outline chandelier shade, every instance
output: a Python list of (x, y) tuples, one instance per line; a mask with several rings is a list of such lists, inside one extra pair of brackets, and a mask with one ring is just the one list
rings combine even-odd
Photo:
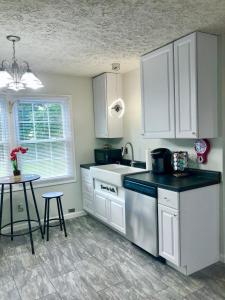
[(17, 61), (15, 53), (15, 43), (19, 41), (20, 41), (20, 37), (14, 36), (7, 36), (7, 39), (13, 43), (13, 54), (12, 61), (10, 62), (6, 61), (8, 60), (3, 60), (0, 69), (0, 88), (5, 88), (16, 91), (22, 90), (28, 88), (33, 89), (37, 89), (43, 87), (43, 85), (41, 81), (33, 74), (29, 66), (28, 62), (25, 61), (20, 64)]

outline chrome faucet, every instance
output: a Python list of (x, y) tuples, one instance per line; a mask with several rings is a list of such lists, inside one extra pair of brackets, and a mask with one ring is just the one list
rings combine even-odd
[(131, 163), (130, 163), (132, 167), (133, 167), (135, 163), (134, 158), (134, 153), (133, 146), (131, 142), (127, 142), (123, 148), (122, 153), (122, 158), (125, 154), (127, 145), (130, 145), (131, 151), (131, 155), (132, 159), (131, 157)]

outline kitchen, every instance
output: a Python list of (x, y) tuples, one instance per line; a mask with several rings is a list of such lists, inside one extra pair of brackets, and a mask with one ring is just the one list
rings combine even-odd
[(50, 1), (0, 1), (1, 27), (0, 112), (0, 299), (27, 300), (111, 299), (194, 300), (225, 299), (225, 208), (223, 176), (225, 167), (224, 153), (225, 149), (225, 55), (225, 2), (220, 0), (172, 1), (136, 0), (110, 1)]
[[(166, 263), (184, 274), (189, 275), (221, 260), (219, 236), (219, 211), (221, 195), (221, 173), (204, 171), (209, 169), (211, 154), (219, 155), (217, 151), (221, 146), (217, 138), (218, 121), (217, 114), (218, 105), (217, 100), (217, 61), (218, 57), (217, 42), (215, 36), (197, 32), (184, 37), (141, 58), (141, 70), (136, 70), (124, 76), (118, 87), (118, 77), (115, 85), (120, 94), (113, 98), (109, 91), (112, 91), (110, 79), (111, 74), (104, 74), (93, 78), (94, 107), (95, 119), (95, 132), (97, 138), (113, 138), (104, 140), (104, 149), (95, 149), (95, 164), (81, 164), (82, 183), (89, 182), (89, 196), (84, 192), (87, 188), (86, 183), (82, 185), (84, 209), (98, 220), (119, 232), (132, 242), (156, 257), (160, 256), (166, 259)], [(175, 70), (175, 83), (172, 83), (172, 94), (166, 98), (167, 86), (171, 85), (169, 69), (166, 84), (165, 91), (160, 90), (162, 86), (163, 75), (157, 73), (157, 66), (162, 67), (157, 59), (154, 66), (149, 65), (144, 61), (152, 58), (154, 65), (154, 57), (167, 51), (171, 44), (176, 48), (168, 55), (174, 55), (175, 66), (180, 44), (187, 46), (187, 51), (191, 51), (191, 64), (184, 49), (182, 60), (178, 63), (186, 68), (177, 75)], [(181, 104), (184, 111), (182, 112), (183, 120), (176, 117), (176, 123), (170, 120), (171, 124), (165, 129), (168, 123), (163, 122), (171, 111), (175, 111), (175, 115), (180, 113), (178, 108), (172, 105), (169, 112), (164, 113), (161, 120), (162, 110), (172, 98), (176, 105), (179, 99), (186, 101), (194, 101), (188, 106)], [(113, 131), (111, 98), (124, 99), (124, 123), (125, 138), (121, 139), (123, 132), (120, 115)], [(183, 86), (188, 86), (188, 80), (191, 91), (185, 90), (182, 96), (173, 94), (174, 84), (176, 92), (178, 81), (176, 76), (180, 76)], [(210, 136), (211, 150), (208, 140), (197, 140), (206, 151), (205, 156), (195, 152), (199, 145), (193, 139), (193, 135), (197, 139)], [(181, 165), (181, 172), (176, 172), (178, 163), (171, 158), (175, 155), (182, 156), (182, 162), (191, 169), (184, 169)], [(197, 62), (197, 67), (192, 67), (202, 52), (201, 47), (207, 47), (211, 49), (201, 62)], [(134, 168), (136, 159), (138, 164), (145, 163), (142, 167), (151, 171), (143, 174), (129, 175), (129, 173), (137, 173), (142, 171)], [(195, 86), (200, 83), (209, 88), (201, 100), (201, 87)], [(160, 81), (160, 88), (153, 91), (148, 87), (151, 78), (153, 88)], [(101, 118), (104, 113), (104, 105), (98, 106), (101, 100), (106, 102), (106, 117)], [(169, 158), (162, 152), (167, 148), (160, 148), (165, 147), (177, 152), (169, 153)], [(126, 168), (128, 161), (122, 161), (125, 157), (130, 159), (131, 169)], [(205, 37), (209, 45), (200, 46)], [(206, 72), (212, 75), (204, 78), (199, 78)], [(161, 101), (159, 110), (153, 106)], [(202, 237), (203, 228), (209, 234)], [(186, 63), (190, 63), (188, 76)], [(198, 79), (193, 75), (198, 69)], [(181, 133), (177, 129), (186, 126)], [(167, 68), (173, 60), (165, 63)], [(120, 176), (120, 181), (115, 176), (117, 172)], [(102, 88), (105, 80), (107, 88)], [(206, 115), (209, 122), (204, 123)], [(160, 156), (158, 160), (154, 152)], [(218, 170), (222, 170), (219, 162)], [(97, 84), (102, 80), (102, 86)], [(137, 152), (134, 157), (134, 147)], [(194, 106), (198, 110), (196, 115)], [(165, 164), (160, 171), (161, 164)], [(189, 120), (185, 117), (190, 114)], [(209, 151), (209, 160), (206, 158)], [(125, 91), (121, 92), (125, 85)], [(145, 129), (149, 126), (149, 132)], [(166, 160), (162, 163), (162, 157)], [(214, 164), (211, 170), (215, 170)], [(190, 157), (185, 159), (184, 155)]]

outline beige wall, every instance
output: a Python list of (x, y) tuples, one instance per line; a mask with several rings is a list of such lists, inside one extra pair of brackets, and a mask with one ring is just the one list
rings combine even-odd
[[(43, 193), (49, 191), (60, 191), (64, 192), (63, 202), (64, 214), (68, 213), (68, 208), (75, 208), (77, 212), (82, 210), (80, 171), (79, 165), (82, 163), (92, 162), (94, 160), (93, 153), (93, 149), (95, 146), (96, 140), (94, 136), (93, 104), (92, 95), (92, 83), (90, 78), (75, 77), (46, 74), (38, 74), (45, 86), (43, 89), (33, 92), (34, 95), (72, 95), (72, 112), (74, 128), (76, 170), (77, 176), (75, 183), (61, 184), (54, 186), (39, 188), (35, 189), (39, 210), (40, 208), (41, 217), (43, 217), (44, 202), (40, 195)], [(23, 203), (23, 196), (22, 192), (14, 192), (14, 212), (15, 218), (22, 218), (24, 213), (17, 213), (17, 206), (19, 202)], [(9, 194), (7, 193), (5, 197), (4, 206), (4, 220), (8, 219), (9, 215), (9, 211), (8, 207), (9, 203)], [(51, 214), (52, 216), (56, 215), (56, 207), (54, 204), (51, 209)]]
[[(225, 149), (225, 121), (223, 117), (225, 114), (225, 61), (224, 57), (225, 49), (225, 35), (219, 42), (219, 52), (221, 58), (219, 66), (219, 71), (222, 75), (218, 85), (219, 85), (219, 103), (218, 107), (219, 117), (219, 129), (221, 137), (210, 140), (211, 146), (211, 150), (208, 157), (208, 163), (199, 165), (196, 161), (196, 155), (193, 147), (195, 140), (183, 139), (144, 139), (141, 133), (141, 100), (140, 77), (140, 73), (139, 69), (127, 73), (123, 75), (123, 96), (126, 106), (126, 110), (124, 118), (124, 138), (119, 140), (110, 140), (114, 147), (121, 147), (128, 141), (132, 142), (134, 149), (134, 158), (137, 160), (145, 161), (145, 149), (152, 149), (160, 147), (167, 147), (172, 150), (186, 150), (189, 152), (190, 160), (190, 166), (197, 168), (220, 171), (223, 172), (225, 165), (223, 158), (223, 149)], [(220, 224), (221, 258), (225, 261), (225, 203), (223, 196), (225, 192), (223, 185), (221, 183), (221, 206), (220, 213), (221, 211)], [(130, 158), (129, 152), (127, 157)]]

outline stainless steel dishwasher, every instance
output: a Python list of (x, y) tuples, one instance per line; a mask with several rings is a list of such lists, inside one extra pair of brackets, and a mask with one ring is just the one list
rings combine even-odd
[(124, 181), (125, 193), (125, 204), (126, 226), (126, 235), (127, 239), (153, 255), (158, 257), (158, 228), (157, 205), (157, 188), (150, 186), (145, 185), (125, 179)]

